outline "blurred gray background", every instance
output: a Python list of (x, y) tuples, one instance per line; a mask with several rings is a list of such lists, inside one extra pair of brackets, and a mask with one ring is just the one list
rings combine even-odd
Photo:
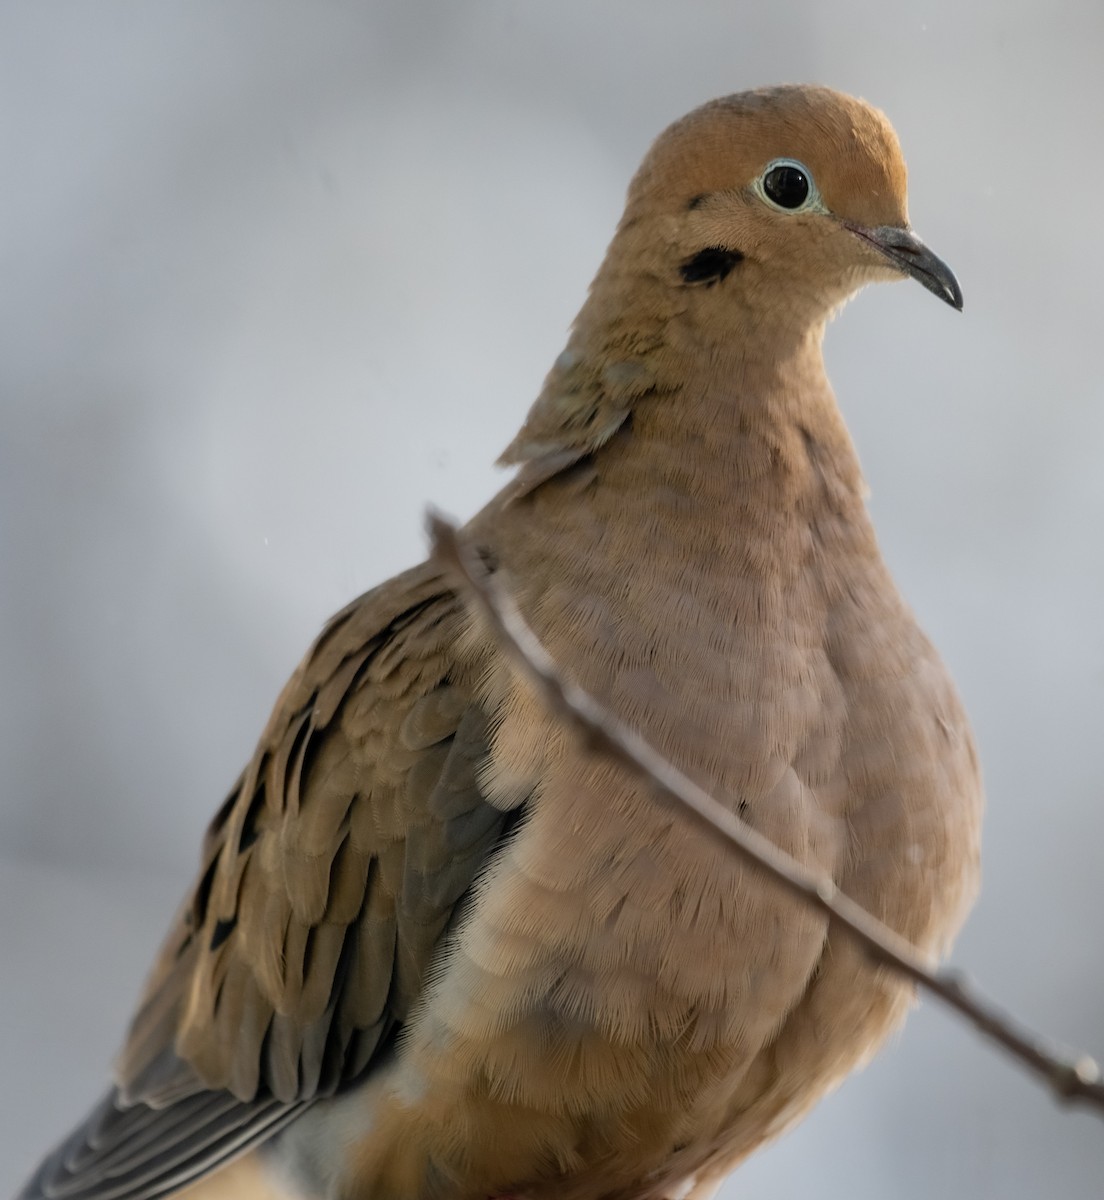
[[(864, 293), (829, 331), (828, 365), (866, 467), (885, 554), (958, 678), (979, 733), (990, 793), (984, 893), (954, 956), (1026, 1020), (1104, 1054), (1104, 803), (1104, 386), (1101, 381), (1104, 158), (1104, 8), (1099, 1), (666, 3), (559, 0), (555, 3), (5, 2), (0, 9), (0, 940), (0, 1196), (98, 1095), (149, 959), (192, 872), (202, 829), (247, 757), (279, 687), (324, 618), (353, 595), (420, 557), (425, 503), (467, 516), (503, 482), (491, 465), (535, 395), (611, 233), (631, 170), (662, 125), (710, 96), (772, 81), (819, 81), (866, 96), (890, 113), (909, 157), (914, 225), (960, 275), (968, 302), (961, 318), (913, 285)], [(1099, 1195), (1104, 1149), (1098, 1120), (1060, 1112), (1037, 1086), (927, 1002), (895, 1045), (795, 1132), (747, 1164), (728, 1187), (730, 1197), (1018, 1198)]]

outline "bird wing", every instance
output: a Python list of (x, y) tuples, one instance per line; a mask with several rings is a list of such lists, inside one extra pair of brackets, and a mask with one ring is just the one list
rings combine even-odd
[(312, 1101), (356, 1080), (386, 1055), (419, 993), (436, 950), (478, 874), (519, 814), (490, 805), (479, 789), (479, 769), (487, 754), (487, 716), (474, 697), (474, 678), (460, 667), (455, 645), (466, 627), (461, 603), (432, 566), (424, 564), (358, 599), (329, 623), (286, 687), (247, 769), (208, 829), (198, 883), (177, 917), (147, 987), (118, 1064), (116, 1088), (40, 1169), (21, 1200), (150, 1200), (186, 1185), (276, 1132)]

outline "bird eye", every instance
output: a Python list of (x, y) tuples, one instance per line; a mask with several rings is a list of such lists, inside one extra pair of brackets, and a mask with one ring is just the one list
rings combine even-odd
[(813, 208), (819, 208), (819, 197), (811, 176), (806, 167), (798, 161), (790, 159), (778, 159), (769, 164), (757, 182), (759, 191), (773, 206), (789, 211)]

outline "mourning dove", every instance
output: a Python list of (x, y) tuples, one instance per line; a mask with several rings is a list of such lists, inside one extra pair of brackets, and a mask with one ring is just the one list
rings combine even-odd
[[(433, 560), (365, 594), (330, 621), (284, 690), (249, 765), (209, 827), (198, 882), (174, 924), (130, 1030), (109, 1095), (37, 1172), (22, 1200), (150, 1200), (186, 1189), (192, 1200), (277, 1195), (338, 1200), (704, 1200), (741, 1158), (791, 1124), (875, 1050), (906, 1013), (911, 989), (868, 964), (844, 932), (731, 856), (557, 726)], [(934, 958), (945, 951), (976, 889), (981, 792), (971, 733), (950, 679), (887, 575), (867, 514), (860, 468), (824, 371), (821, 345), (827, 319), (864, 283), (909, 276), (958, 309), (962, 298), (952, 272), (909, 230), (904, 162), (889, 121), (865, 103), (820, 87), (781, 87), (728, 96), (696, 110), (661, 134), (630, 185), (625, 213), (564, 349), (503, 461), (519, 468), (512, 482), (465, 528), (562, 668), (743, 819)]]

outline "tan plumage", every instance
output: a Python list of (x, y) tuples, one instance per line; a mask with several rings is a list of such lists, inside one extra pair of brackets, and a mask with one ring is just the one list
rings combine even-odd
[[(865, 964), (846, 938), (658, 807), (617, 771), (574, 745), (518, 682), (431, 563), (371, 591), (331, 621), (283, 693), (252, 761), (208, 832), (200, 880), (165, 945), (118, 1065), (118, 1089), (39, 1172), (24, 1199), (149, 1200), (192, 1184), (195, 1200), (269, 1190), (353, 1200), (476, 1200), (505, 1193), (560, 1200), (704, 1198), (740, 1158), (793, 1121), (877, 1047), (906, 1011), (908, 990)], [(827, 317), (863, 282), (909, 275), (960, 307), (954, 276), (908, 232), (904, 167), (892, 128), (873, 108), (825, 89), (787, 87), (729, 97), (694, 112), (661, 135), (631, 185), (625, 214), (566, 347), (505, 459), (521, 469), (468, 529), (515, 589), (520, 606), (565, 669), (749, 822), (932, 955), (946, 948), (975, 889), (981, 788), (969, 730), (948, 676), (886, 575), (865, 510), (859, 467), (823, 370), (820, 346)]]

